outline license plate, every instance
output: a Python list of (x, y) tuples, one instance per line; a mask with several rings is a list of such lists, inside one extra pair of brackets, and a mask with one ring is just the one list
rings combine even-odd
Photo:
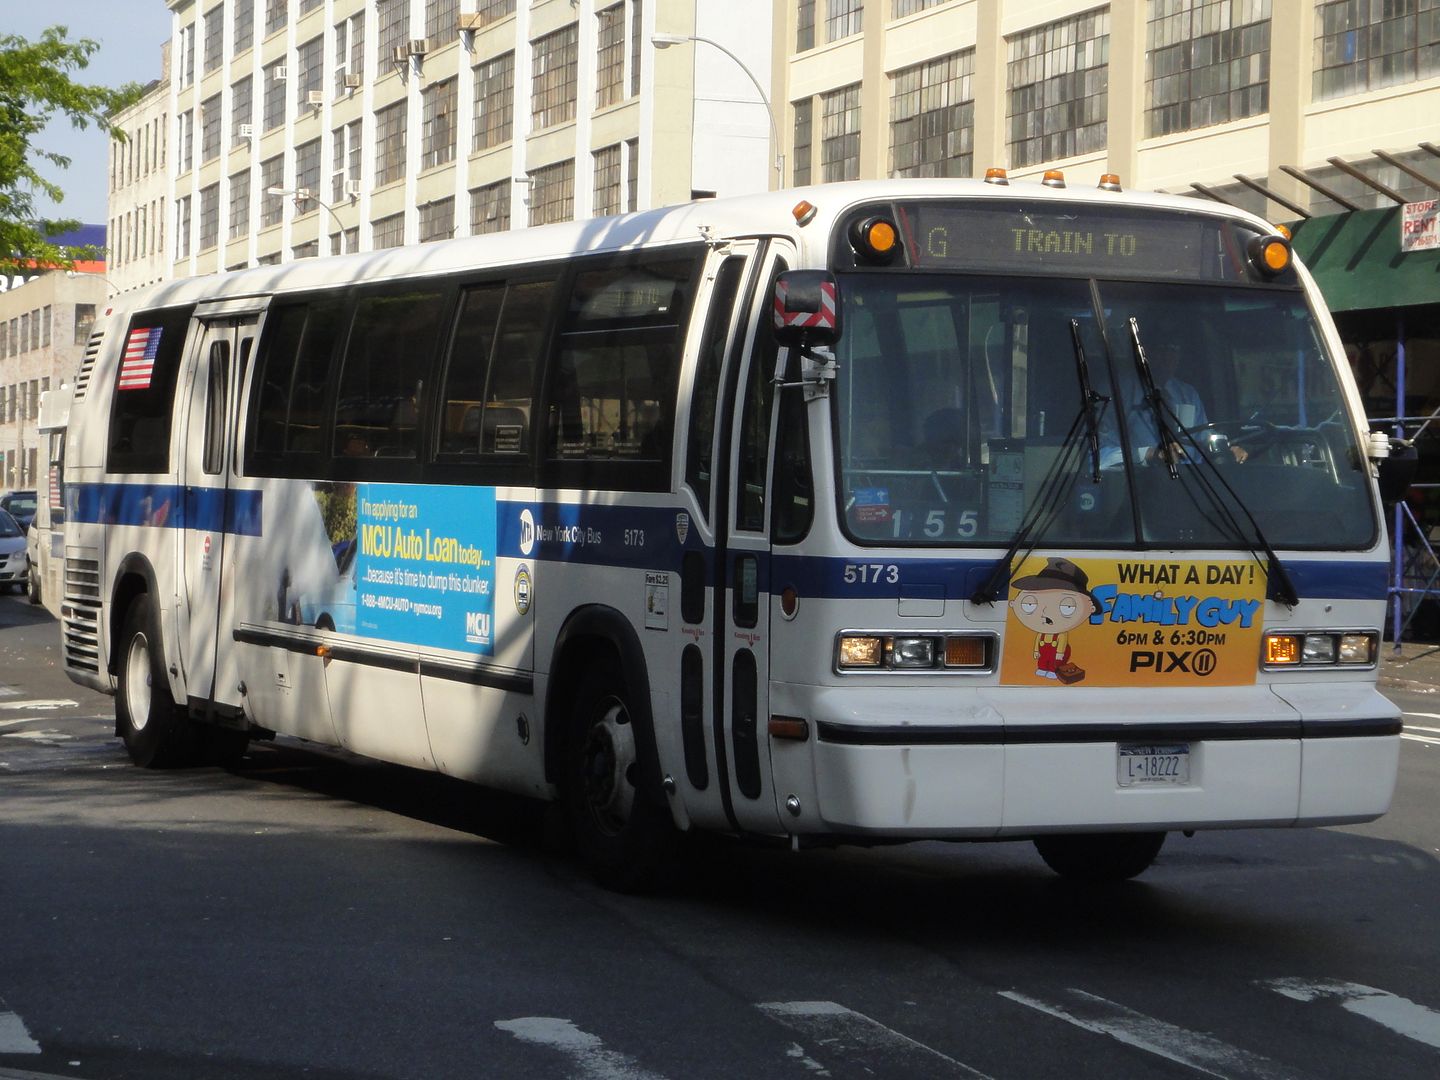
[(1120, 786), (1160, 784), (1188, 784), (1190, 777), (1189, 744), (1147, 745), (1121, 744), (1118, 749), (1118, 782)]

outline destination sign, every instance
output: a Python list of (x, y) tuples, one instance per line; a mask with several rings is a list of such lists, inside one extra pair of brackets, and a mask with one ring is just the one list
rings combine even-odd
[(929, 201), (900, 204), (898, 211), (912, 269), (971, 269), (1216, 280), (1244, 278), (1244, 243), (1234, 224), (1219, 220), (1171, 213), (1144, 213), (1091, 206), (1016, 203), (998, 204), (973, 201)]

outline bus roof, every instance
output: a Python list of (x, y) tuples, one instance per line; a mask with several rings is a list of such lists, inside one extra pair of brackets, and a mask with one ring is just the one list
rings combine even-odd
[[(135, 310), (326, 288), (367, 281), (400, 279), (565, 259), (579, 254), (624, 251), (686, 242), (760, 236), (787, 236), (802, 248), (802, 266), (820, 261), (835, 220), (857, 204), (882, 200), (934, 198), (1004, 200), (1020, 199), (1159, 209), (1263, 222), (1252, 214), (1224, 204), (1166, 194), (1049, 187), (1039, 183), (1019, 181), (1004, 185), (962, 179), (904, 179), (841, 182), (721, 199), (704, 200), (639, 212), (353, 254), (299, 260), (249, 269), (173, 280), (111, 299), (112, 310)], [(805, 226), (798, 226), (791, 209), (804, 200), (818, 211)]]

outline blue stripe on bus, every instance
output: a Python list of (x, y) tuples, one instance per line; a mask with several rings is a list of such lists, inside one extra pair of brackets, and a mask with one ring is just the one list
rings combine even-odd
[(227, 494), (224, 489), (200, 487), (190, 489), (172, 484), (127, 483), (80, 483), (67, 486), (67, 508), (72, 520), (86, 523), (184, 529), (259, 537), (263, 530), (262, 491), (235, 488)]
[[(670, 507), (503, 501), (497, 506), (498, 553), (501, 557), (619, 568), (679, 571), (685, 551), (698, 551), (706, 558), (707, 574), (714, 555), (686, 513)], [(770, 593), (791, 585), (803, 596), (836, 599), (934, 598), (967, 599), (991, 574), (995, 560), (980, 558), (900, 558), (777, 554), (760, 560), (760, 590)], [(182, 486), (159, 484), (72, 484), (67, 494), (76, 501), (71, 510), (74, 521), (179, 528), (262, 536), (262, 492), (251, 489), (232, 489), (224, 529), (225, 492), (217, 488), (193, 488), (187, 505)], [(1388, 592), (1388, 564), (1384, 561), (1326, 559), (1286, 561), (1286, 568), (1301, 598), (1384, 600)], [(538, 531), (527, 552), (522, 544), (521, 514), (528, 509)]]

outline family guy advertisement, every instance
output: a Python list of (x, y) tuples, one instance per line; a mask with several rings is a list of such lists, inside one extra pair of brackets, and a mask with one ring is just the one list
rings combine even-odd
[(1001, 680), (1005, 685), (1180, 686), (1248, 685), (1255, 682), (1262, 629), (1265, 579), (1254, 560), (1189, 560), (1079, 559), (1030, 557), (1017, 565), (1010, 584)]

